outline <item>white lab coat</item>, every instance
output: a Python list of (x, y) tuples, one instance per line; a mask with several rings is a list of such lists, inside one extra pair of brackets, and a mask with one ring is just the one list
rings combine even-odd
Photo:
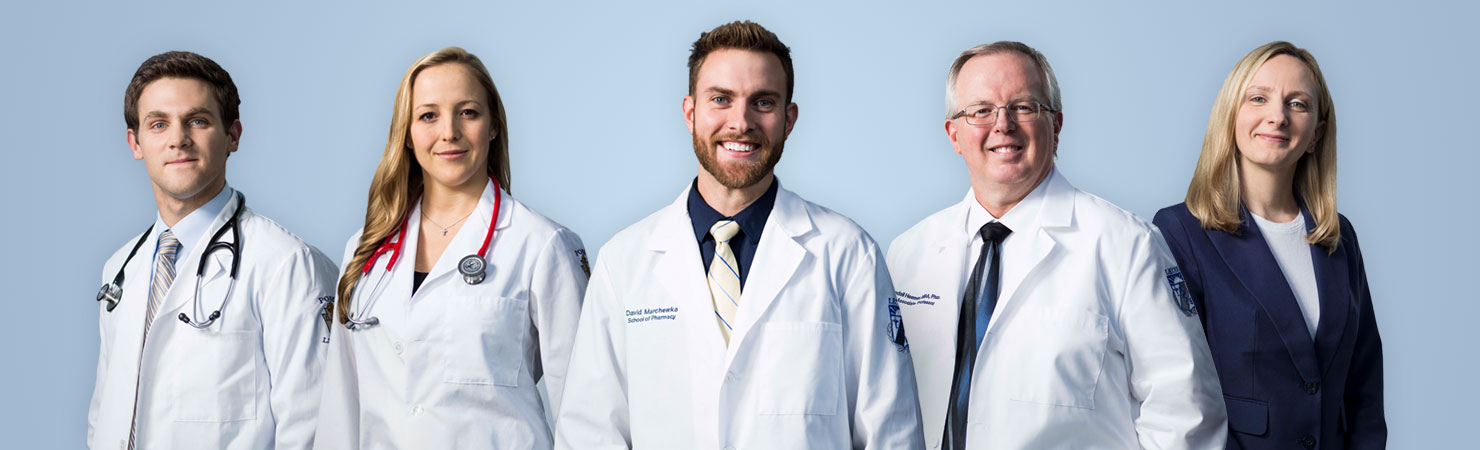
[[(1214, 366), (1196, 314), (1185, 314), (1175, 302), (1165, 270), (1176, 267), (1156, 227), (1101, 199), (1074, 188), (1056, 170), (1022, 202), (1036, 201), (1039, 229), (1015, 230), (1007, 239), (1026, 239), (1031, 267), (1005, 272), (999, 299), (974, 365), (968, 413), (967, 444), (972, 449), (1139, 448), (1223, 448), (1226, 431), (1224, 406)], [(915, 359), (926, 437), (930, 448), (940, 448), (953, 376), (959, 307), (976, 255), (971, 253), (966, 214), (976, 199), (969, 191), (963, 201), (928, 217), (894, 240), (888, 258)]]
[(621, 449), (763, 449), (920, 448), (922, 444), (909, 351), (895, 346), (889, 338), (891, 283), (878, 246), (860, 227), (841, 215), (807, 202), (785, 189), (779, 188), (746, 281), (728, 348), (720, 334), (698, 246), (686, 208), (687, 190), (673, 203), (613, 236), (598, 256), (575, 347), (565, 403), (557, 422), (557, 448), (576, 450)]
[[(480, 201), (413, 295), (412, 286), (419, 231), (420, 201), (410, 211), (404, 252), (384, 280), (383, 291), (366, 315), (379, 318), (380, 325), (351, 331), (336, 320), (326, 371), (317, 449), (550, 449), (554, 442), (536, 382), (544, 379), (552, 408), (559, 410), (569, 356), (587, 280), (583, 267), (584, 249), (577, 235), (504, 194), (489, 251), (486, 280), (469, 286), (456, 268), (459, 260), (480, 250), (493, 211), (494, 187), (489, 182)], [(351, 301), (349, 310), (360, 312), (391, 256), (388, 252), (377, 259), (371, 272), (361, 278), (362, 289)], [(360, 238), (358, 231), (347, 243), (344, 260), (347, 265)]]
[[(332, 301), (338, 271), (331, 259), (272, 221), (245, 208), (240, 216), (241, 238), (226, 232), (223, 242), (241, 242), (241, 263), (234, 291), (216, 323), (200, 331), (176, 318), (183, 311), (202, 321), (223, 302), (230, 280), (231, 256), (222, 249), (210, 254), (197, 308), (193, 302), (197, 265), (215, 230), (227, 223), (240, 199), (233, 196), (190, 250), (177, 261), (177, 275), (160, 306), (146, 341), (141, 342), (153, 267), (152, 256), (161, 228), (156, 226), (125, 270), (122, 301), (109, 313), (99, 301), (101, 342), (96, 382), (88, 414), (88, 446), (93, 449), (126, 448), (138, 390), (138, 449), (306, 449), (312, 446), (318, 404), (303, 399), (317, 397), (328, 332), (321, 314), (321, 303)], [(136, 234), (105, 263), (101, 282), (110, 283), (138, 238)]]

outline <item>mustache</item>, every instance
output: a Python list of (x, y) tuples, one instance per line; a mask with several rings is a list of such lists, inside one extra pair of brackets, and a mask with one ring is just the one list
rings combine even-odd
[(740, 140), (757, 143), (761, 146), (767, 146), (771, 143), (764, 135), (756, 133), (728, 133), (720, 135), (716, 135), (711, 138), (711, 144), (718, 144), (723, 141), (728, 140)]

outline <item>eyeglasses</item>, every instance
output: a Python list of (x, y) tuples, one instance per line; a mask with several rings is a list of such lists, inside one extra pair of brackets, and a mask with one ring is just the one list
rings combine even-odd
[(1008, 119), (1018, 122), (1029, 122), (1037, 119), (1043, 111), (1053, 112), (1057, 111), (1036, 101), (1018, 101), (1005, 106), (998, 106), (984, 103), (969, 106), (953, 115), (951, 120), (965, 116), (967, 124), (978, 126), (989, 126), (995, 124), (998, 111), (1002, 111)]

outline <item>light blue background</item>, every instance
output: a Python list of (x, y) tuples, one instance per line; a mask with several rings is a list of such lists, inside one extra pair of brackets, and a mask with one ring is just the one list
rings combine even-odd
[(1058, 165), (1074, 184), (1146, 217), (1182, 199), (1217, 89), (1234, 63), (1248, 50), (1273, 39), (1291, 40), (1318, 56), (1333, 91), (1340, 125), (1340, 210), (1353, 221), (1362, 239), (1386, 357), (1387, 412), (1393, 449), (1463, 447), (1476, 416), (1476, 271), (1476, 119), (1477, 8), (1466, 2), (1168, 2), (1137, 6), (1046, 2), (923, 3), (863, 1), (805, 6), (789, 2), (546, 4), (270, 4), (243, 6), (248, 2), (7, 2), (0, 25), (0, 135), (4, 137), (2, 304), (0, 448), (81, 448), (98, 344), (94, 296), (105, 257), (147, 226), (155, 214), (146, 173), (125, 146), (121, 107), (124, 88), (140, 61), (163, 50), (192, 50), (213, 58), (231, 72), (241, 91), (244, 138), (229, 166), (229, 182), (249, 195), (251, 205), (337, 258), (362, 219), (366, 188), (384, 144), (395, 85), (414, 58), (443, 46), (460, 45), (483, 57), (501, 88), (510, 118), (514, 195), (580, 234), (593, 253), (615, 232), (673, 200), (697, 170), (681, 115), (688, 47), (699, 33), (725, 21), (750, 17), (778, 33), (794, 52), (799, 120), (777, 172), (788, 188), (857, 220), (883, 245), (927, 214), (960, 200), (968, 188), (964, 166), (951, 151), (942, 129), (944, 70), (956, 54), (971, 45), (1003, 39), (1023, 40), (1046, 54), (1059, 74), (1066, 112)]

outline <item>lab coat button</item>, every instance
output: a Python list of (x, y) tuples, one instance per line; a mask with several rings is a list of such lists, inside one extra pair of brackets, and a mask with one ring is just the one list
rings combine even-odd
[(423, 408), (419, 405), (415, 405), (411, 410), (411, 415), (415, 416), (419, 416), (423, 412)]
[(1311, 449), (1315, 448), (1316, 440), (1312, 435), (1306, 435), (1301, 437), (1298, 441), (1303, 447), (1307, 449)]
[(737, 377), (735, 373), (732, 371), (730, 371), (725, 373), (725, 381), (730, 382), (734, 382)]
[(125, 449), (126, 447), (126, 440), (120, 440), (119, 443), (119, 448), (121, 449)]
[(403, 350), (403, 345), (399, 342), (395, 342), (393, 345), (393, 349), (394, 353), (398, 355), (402, 354)]

